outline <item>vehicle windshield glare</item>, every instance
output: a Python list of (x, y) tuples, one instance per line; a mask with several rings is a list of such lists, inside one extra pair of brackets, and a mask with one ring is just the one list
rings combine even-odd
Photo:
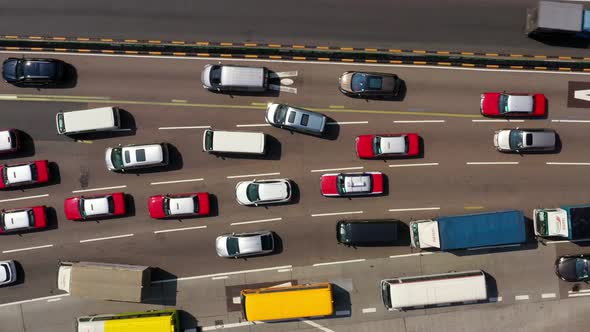
[(547, 217), (547, 212), (541, 212), (537, 214), (537, 220), (536, 224), (538, 233), (544, 236), (547, 236), (548, 234), (547, 221), (546, 223)]
[(112, 151), (111, 155), (111, 159), (112, 163), (115, 168), (121, 168), (123, 167), (122, 152), (122, 148), (113, 148)]
[(512, 150), (517, 150), (523, 148), (523, 137), (524, 133), (522, 131), (518, 130), (511, 130), (509, 134), (509, 145)]
[(239, 243), (238, 238), (234, 237), (228, 237), (226, 243), (228, 255), (233, 256), (239, 254)]
[(374, 155), (378, 155), (382, 153), (381, 146), (381, 137), (377, 136), (374, 138), (373, 145), (373, 151)]
[(501, 114), (510, 112), (509, 105), (508, 107), (508, 102), (509, 96), (506, 94), (501, 94), (499, 98), (499, 111)]
[(260, 200), (259, 191), (259, 184), (252, 183), (247, 186), (246, 193), (247, 198), (252, 202), (256, 202)]

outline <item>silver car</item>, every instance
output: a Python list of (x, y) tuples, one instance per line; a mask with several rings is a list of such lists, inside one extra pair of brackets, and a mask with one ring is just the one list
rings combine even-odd
[(271, 231), (259, 231), (261, 232), (243, 233), (238, 234), (234, 233), (221, 235), (216, 238), (216, 250), (219, 257), (230, 257), (237, 258), (247, 256), (267, 254), (274, 251), (274, 237)]
[(556, 148), (557, 136), (555, 131), (551, 129), (503, 129), (495, 132), (493, 142), (496, 149), (502, 152), (527, 152), (550, 151), (554, 151)]
[(323, 114), (283, 104), (270, 103), (267, 108), (266, 117), (266, 122), (276, 127), (321, 136), (324, 132), (327, 119)]
[(16, 268), (15, 265), (14, 261), (10, 260), (6, 261), (0, 261), (0, 286), (12, 284), (12, 283), (16, 282), (17, 278)]
[(291, 184), (289, 179), (270, 179), (266, 180), (260, 180), (242, 181), (237, 184), (235, 188), (236, 192), (236, 200), (241, 205), (254, 205), (287, 202), (291, 200), (292, 192)]

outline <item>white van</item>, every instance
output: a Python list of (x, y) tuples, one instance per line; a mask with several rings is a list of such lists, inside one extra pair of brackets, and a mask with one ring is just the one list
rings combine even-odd
[(474, 271), (456, 272), (430, 275), (403, 277), (381, 281), (381, 295), (383, 303), (388, 310), (394, 310), (398, 311), (416, 307), (430, 306), (446, 304), (469, 303), (486, 300), (487, 298), (487, 292), (485, 274), (479, 270)]
[(103, 107), (92, 109), (57, 113), (56, 118), (57, 134), (76, 134), (103, 131), (111, 131), (120, 129), (120, 118), (119, 109), (116, 107)]
[(202, 71), (201, 80), (204, 88), (218, 92), (229, 91), (261, 92), (268, 89), (268, 70), (264, 67), (253, 67), (229, 65), (213, 65), (207, 64)]
[(263, 155), (266, 151), (266, 137), (264, 133), (258, 132), (221, 131), (220, 130), (206, 129), (203, 135), (203, 151), (214, 153), (254, 154)]

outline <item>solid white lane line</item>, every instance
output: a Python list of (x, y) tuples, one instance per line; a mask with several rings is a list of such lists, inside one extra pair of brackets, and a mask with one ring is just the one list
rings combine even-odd
[(438, 163), (420, 163), (418, 164), (400, 164), (388, 165), (388, 167), (412, 167), (429, 166), (437, 166), (440, 164)]
[(519, 164), (519, 162), (466, 162), (467, 165), (515, 165)]
[(574, 291), (568, 291), (569, 294), (583, 293), (587, 293), (590, 292), (590, 289), (580, 289), (582, 290)]
[(240, 222), (230, 223), (231, 226), (238, 225), (248, 224), (259, 223), (269, 222), (274, 221), (279, 221), (283, 219), (279, 217), (280, 218), (275, 218), (259, 220), (250, 221)]
[(368, 124), (368, 121), (355, 121), (341, 122), (335, 121), (337, 122), (327, 122), (326, 125), (341, 125), (358, 124)]
[(135, 236), (133, 235), (135, 234), (126, 234), (122, 235), (108, 237), (98, 238), (83, 240), (78, 241), (81, 243), (83, 243), (92, 242), (105, 240), (122, 238)]
[(509, 122), (516, 122), (521, 123), (525, 121), (525, 120), (520, 119), (520, 120), (499, 119), (473, 119), (472, 122), (480, 123), (491, 122), (500, 122), (504, 123)]
[(31, 199), (44, 197), (48, 197), (50, 195), (48, 194), (41, 194), (43, 195), (38, 195), (23, 197), (7, 199), (0, 200), (0, 204), (2, 202), (9, 202), (14, 201)]
[(590, 123), (590, 120), (576, 120), (558, 119), (554, 119), (556, 120), (552, 120), (552, 122), (563, 123)]
[(549, 298), (555, 298), (556, 296), (556, 294), (554, 293), (544, 293), (540, 296), (544, 299)]
[(292, 265), (286, 265), (284, 266), (280, 266), (265, 268), (246, 270), (229, 272), (209, 274), (207, 275), (203, 275), (177, 278), (161, 280), (152, 281), (151, 284), (158, 284), (162, 283), (182, 281), (193, 280), (216, 277), (217, 276), (227, 276), (239, 274), (243, 274), (257, 272), (262, 272), (289, 268), (290, 270), (292, 267)]
[(337, 171), (346, 170), (355, 170), (362, 169), (365, 167), (361, 166), (357, 166), (359, 167), (349, 167), (339, 168), (325, 169), (321, 169), (311, 170), (312, 173), (321, 172)]
[(286, 269), (280, 269), (276, 272), (284, 273), (282, 272), (290, 272), (293, 270), (290, 268)]
[(421, 256), (434, 254), (434, 252), (418, 252), (420, 253), (405, 254), (399, 255), (394, 255), (388, 257), (390, 258), (402, 258), (406, 257)]
[(413, 211), (417, 211), (436, 210), (440, 210), (440, 207), (425, 207), (423, 208), (404, 208), (390, 209), (387, 211), (392, 212), (398, 212)]
[(193, 179), (177, 180), (168, 181), (156, 182), (154, 182), (150, 183), (150, 185), (170, 184), (179, 183), (194, 182), (201, 181), (205, 180), (202, 178), (197, 178)]
[(354, 214), (361, 214), (364, 212), (362, 211), (350, 211), (346, 212), (342, 212), (328, 213), (316, 214), (312, 214), (311, 217), (331, 216), (337, 215)]
[(199, 229), (203, 229), (208, 227), (205, 225), (202, 226), (198, 226), (181, 228), (168, 229), (164, 230), (154, 231), (154, 234), (166, 233), (171, 232), (181, 231)]
[(120, 186), (103, 187), (99, 188), (83, 189), (77, 190), (73, 190), (72, 193), (79, 193), (95, 191), (107, 190), (114, 189), (119, 189), (128, 187), (125, 185), (118, 185)]
[(586, 162), (546, 162), (547, 165), (564, 165), (581, 166), (590, 166), (590, 163)]
[(61, 300), (61, 298), (55, 298), (51, 299), (48, 299), (47, 302), (56, 302)]
[(465, 250), (472, 251), (478, 250), (493, 249), (503, 248), (516, 247), (521, 246), (521, 244), (509, 244), (507, 245), (489, 246), (480, 247), (474, 248), (468, 248)]
[(280, 175), (280, 172), (276, 172), (274, 173), (261, 173), (257, 174), (239, 175), (227, 176), (226, 178), (230, 179), (237, 178), (245, 178), (263, 176), (267, 176)]
[(568, 297), (575, 297), (590, 296), (590, 293), (582, 293), (578, 294), (568, 294)]
[(516, 295), (515, 297), (515, 301), (529, 300), (529, 295)]
[(66, 294), (62, 294), (49, 296), (24, 300), (13, 302), (0, 304), (0, 307), (4, 307), (14, 305), (18, 305), (28, 303), (41, 301), (45, 300), (49, 301), (53, 299), (65, 297), (70, 296), (70, 295), (71, 294), (67, 293)]
[(157, 129), (162, 130), (172, 130), (191, 129), (205, 129), (210, 128), (212, 127), (208, 125), (206, 126), (185, 126), (167, 127), (160, 127)]
[(355, 260), (336, 261), (332, 262), (318, 263), (311, 265), (314, 267), (324, 266), (341, 264), (354, 263), (359, 262), (363, 262), (367, 260), (365, 259), (353, 259)]
[(24, 248), (9, 250), (5, 250), (1, 252), (3, 253), (11, 253), (16, 252), (33, 250), (38, 249), (48, 248), (53, 247), (53, 244), (48, 244), (50, 245), (46, 245), (31, 247)]
[(173, 99), (172, 98), (171, 102), (180, 103), (185, 103), (189, 102), (187, 100)]
[(401, 123), (399, 124), (408, 123), (443, 123), (446, 121), (444, 120), (396, 120), (398, 121), (393, 121), (393, 123)]
[(313, 321), (306, 319), (298, 319), (302, 322), (307, 324), (324, 332), (334, 332), (334, 331), (319, 324)]
[(235, 126), (237, 127), (269, 127), (272, 125), (265, 123), (263, 124), (239, 124)]
[(362, 311), (362, 313), (374, 313), (376, 312), (376, 308), (363, 308)]
[(215, 277), (210, 278), (213, 280), (220, 280), (227, 279), (230, 277), (228, 276), (217, 276)]

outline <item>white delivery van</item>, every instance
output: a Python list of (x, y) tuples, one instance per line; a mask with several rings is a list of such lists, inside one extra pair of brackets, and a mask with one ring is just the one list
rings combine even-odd
[(57, 113), (56, 118), (57, 134), (76, 134), (103, 131), (111, 131), (120, 129), (120, 113), (118, 107), (103, 107), (92, 109)]
[(454, 272), (441, 274), (405, 277), (383, 280), (381, 282), (381, 296), (384, 306), (389, 310), (394, 310), (398, 311), (417, 307), (441, 305), (446, 304), (469, 303), (486, 300), (487, 298), (487, 292), (485, 274), (479, 270), (474, 271)]
[(203, 135), (203, 151), (214, 153), (254, 154), (263, 155), (266, 151), (266, 137), (264, 133), (258, 132), (221, 131), (220, 130), (206, 129)]

